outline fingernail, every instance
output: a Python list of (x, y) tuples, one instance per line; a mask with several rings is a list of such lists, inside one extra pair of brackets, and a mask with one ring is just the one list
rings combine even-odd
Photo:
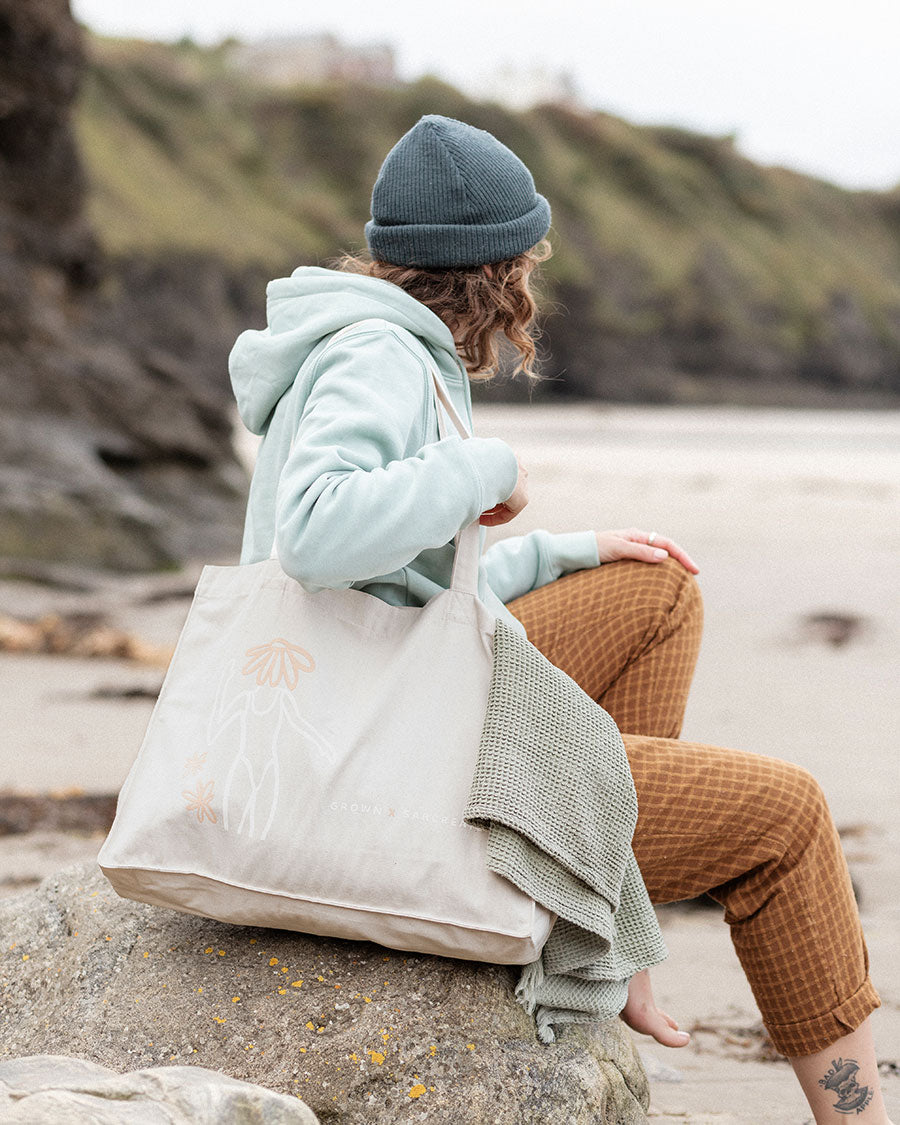
[(663, 559), (668, 557), (668, 553), (665, 549), (659, 548), (655, 548), (653, 553), (655, 558)]
[(690, 1035), (685, 1032), (679, 1032), (678, 1037), (682, 1043), (687, 1043), (690, 1039)]

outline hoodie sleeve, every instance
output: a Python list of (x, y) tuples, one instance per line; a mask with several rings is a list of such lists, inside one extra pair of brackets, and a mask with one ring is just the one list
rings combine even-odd
[(461, 528), (512, 494), (519, 471), (515, 455), (502, 440), (452, 437), (415, 449), (409, 444), (431, 414), (429, 376), (420, 358), (390, 328), (351, 332), (319, 357), (291, 451), (280, 477), (276, 501), (276, 544), (282, 568), (309, 590), (344, 587), (403, 568), (426, 549), (446, 545)]
[(505, 603), (541, 587), (572, 571), (596, 567), (599, 563), (597, 540), (594, 531), (584, 531), (554, 534), (541, 529), (520, 537), (508, 537), (493, 544), (483, 555), (489, 585), (496, 595)]

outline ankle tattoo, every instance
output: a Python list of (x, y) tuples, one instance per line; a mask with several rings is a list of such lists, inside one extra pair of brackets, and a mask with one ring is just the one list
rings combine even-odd
[(831, 1068), (818, 1082), (824, 1089), (837, 1095), (838, 1100), (833, 1107), (835, 1111), (845, 1114), (860, 1114), (871, 1103), (875, 1091), (870, 1087), (859, 1083), (857, 1077), (860, 1068), (856, 1060), (839, 1058), (832, 1061)]

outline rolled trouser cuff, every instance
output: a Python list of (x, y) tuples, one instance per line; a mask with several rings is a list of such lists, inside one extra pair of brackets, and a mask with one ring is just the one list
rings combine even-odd
[(880, 999), (868, 976), (861, 986), (848, 998), (823, 1015), (792, 1023), (773, 1023), (764, 1019), (765, 1025), (773, 1044), (780, 1053), (788, 1057), (799, 1057), (813, 1054), (825, 1049), (858, 1028), (871, 1013), (880, 1006)]

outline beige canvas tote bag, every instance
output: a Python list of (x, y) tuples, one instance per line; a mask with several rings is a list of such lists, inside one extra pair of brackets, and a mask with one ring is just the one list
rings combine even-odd
[[(205, 567), (142, 746), (120, 794), (115, 821), (98, 857), (102, 870), (119, 895), (234, 923), (267, 926), (342, 938), (371, 940), (391, 948), (519, 965), (536, 960), (555, 917), (485, 865), (487, 832), (462, 821), (474, 768), (491, 675), (494, 620), (477, 595), (479, 528), (475, 523), (459, 534), (451, 586), (423, 607), (394, 607), (358, 589), (324, 590), (310, 595), (282, 571), (277, 558), (241, 567)], [(463, 438), (468, 435), (436, 373), (433, 390)]]

